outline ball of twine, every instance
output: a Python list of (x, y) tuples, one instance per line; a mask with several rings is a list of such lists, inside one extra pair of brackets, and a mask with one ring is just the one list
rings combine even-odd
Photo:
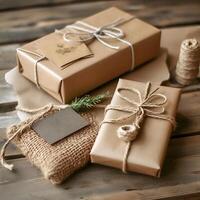
[(195, 39), (187, 39), (182, 42), (180, 50), (179, 59), (177, 63), (176, 70), (176, 81), (182, 85), (189, 85), (194, 82), (194, 81), (197, 77), (199, 72), (200, 56), (200, 47), (198, 41)]

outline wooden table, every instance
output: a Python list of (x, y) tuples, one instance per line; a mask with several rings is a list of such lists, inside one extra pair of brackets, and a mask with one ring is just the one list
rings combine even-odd
[[(121, 174), (121, 171), (101, 166), (91, 165), (80, 171), (70, 178), (61, 186), (54, 186), (44, 179), (38, 169), (31, 165), (12, 144), (9, 148), (7, 158), (11, 160), (16, 166), (16, 171), (12, 173), (0, 167), (0, 200), (20, 200), (69, 199), (124, 199), (122, 200), (132, 199), (200, 199), (200, 102), (200, 91), (193, 91), (182, 94), (178, 114), (178, 128), (172, 136), (167, 157), (161, 179), (159, 179), (132, 173), (128, 175)], [(10, 69), (15, 66), (15, 49), (24, 43), (34, 39), (74, 21), (78, 19), (89, 15), (110, 6), (118, 6), (155, 25), (160, 28), (167, 27), (200, 24), (200, 5), (199, 1), (149, 1), (112, 1), (100, 1), (56, 0), (36, 0), (32, 1), (22, 0), (10, 0), (6, 1), (0, 0), (0, 104), (0, 147), (4, 143), (6, 138), (5, 131), (6, 127), (19, 121), (15, 111), (16, 101), (16, 97), (12, 89), (4, 80), (4, 74)]]

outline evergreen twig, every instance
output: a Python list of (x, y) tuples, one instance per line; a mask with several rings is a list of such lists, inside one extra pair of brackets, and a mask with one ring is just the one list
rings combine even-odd
[(71, 103), (72, 108), (76, 111), (78, 112), (93, 108), (95, 105), (100, 103), (110, 96), (108, 92), (106, 92), (106, 93), (94, 96), (87, 95), (79, 98), (75, 98)]

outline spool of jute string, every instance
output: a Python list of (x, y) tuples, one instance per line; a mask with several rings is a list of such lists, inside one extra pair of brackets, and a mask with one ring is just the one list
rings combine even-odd
[(176, 75), (175, 77), (177, 82), (184, 86), (192, 84), (196, 79), (198, 75), (199, 71), (200, 57), (200, 46), (197, 40), (195, 39), (187, 39), (183, 41), (181, 45), (179, 57), (176, 68)]

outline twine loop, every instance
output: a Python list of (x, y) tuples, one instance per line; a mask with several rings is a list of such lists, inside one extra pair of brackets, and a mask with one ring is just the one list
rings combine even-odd
[[(103, 120), (101, 125), (105, 123), (123, 123), (127, 121), (128, 119), (132, 119), (134, 117), (133, 123), (131, 124), (127, 124), (123, 125), (118, 128), (117, 133), (118, 137), (123, 141), (127, 143), (127, 144), (124, 155), (123, 162), (122, 170), (125, 174), (126, 172), (126, 165), (128, 156), (132, 141), (136, 139), (138, 134), (141, 127), (141, 124), (145, 116), (146, 116), (158, 119), (166, 120), (169, 121), (175, 128), (175, 120), (172, 116), (164, 115), (165, 109), (164, 105), (167, 101), (167, 97), (165, 95), (155, 92), (160, 88), (158, 87), (156, 88), (152, 91), (150, 91), (151, 84), (149, 81), (146, 85), (145, 92), (143, 98), (141, 93), (138, 89), (134, 88), (125, 87), (121, 87), (117, 89), (116, 94), (122, 99), (129, 104), (131, 106), (111, 105), (111, 104), (106, 107), (105, 112), (109, 112), (107, 111), (112, 110), (123, 112), (128, 114), (117, 118), (115, 118)], [(130, 92), (136, 95), (138, 99), (138, 102), (137, 100), (128, 98), (126, 95), (122, 94), (122, 90)]]
[(63, 37), (64, 41), (68, 42), (72, 41), (73, 42), (86, 42), (90, 41), (94, 39), (97, 39), (100, 43), (109, 48), (118, 50), (121, 47), (114, 45), (110, 44), (110, 41), (106, 39), (114, 39), (119, 41), (129, 46), (131, 51), (131, 65), (130, 70), (133, 70), (135, 64), (134, 57), (134, 50), (132, 45), (129, 41), (122, 39), (125, 35), (122, 29), (118, 28), (117, 26), (118, 26), (133, 19), (133, 17), (129, 19), (127, 19), (119, 18), (108, 24), (103, 26), (99, 27), (92, 26), (92, 25), (82, 21), (77, 21), (76, 23), (71, 25), (67, 25), (64, 30), (55, 30), (55, 32), (63, 35)]
[[(105, 39), (113, 38), (118, 39), (119, 39), (125, 36), (122, 30), (116, 27), (118, 25), (122, 23), (122, 19), (121, 18), (116, 20), (111, 23), (101, 27), (95, 27), (87, 23), (80, 21), (78, 21), (74, 24), (66, 26), (65, 29), (69, 31), (63, 33), (63, 39), (68, 42), (71, 41), (82, 42), (86, 42), (91, 40), (95, 38), (104, 45), (110, 48), (115, 49), (119, 49), (119, 46), (110, 45)], [(78, 39), (73, 37), (74, 36), (79, 36)]]

